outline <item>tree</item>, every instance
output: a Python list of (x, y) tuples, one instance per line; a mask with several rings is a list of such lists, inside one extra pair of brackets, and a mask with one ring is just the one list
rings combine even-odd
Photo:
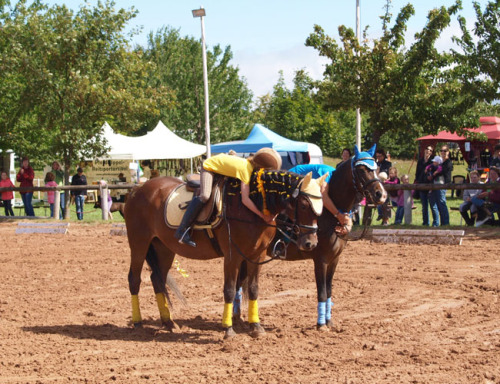
[(274, 87), (273, 94), (261, 97), (254, 113), (255, 119), (281, 135), (300, 141), (312, 142), (320, 146), (326, 155), (339, 156), (343, 147), (352, 147), (355, 133), (354, 128), (354, 113), (346, 112), (334, 113), (326, 111), (315, 101), (316, 90), (313, 81), (304, 70), (300, 70), (295, 73), (293, 84), (293, 89), (289, 90), (285, 84), (283, 73), (280, 73), (280, 78)]
[(113, 2), (99, 3), (93, 8), (82, 6), (76, 14), (64, 6), (47, 7), (37, 0), (28, 6), (26, 0), (21, 0), (11, 12), (2, 14), (0, 33), (0, 67), (5, 77), (0, 86), (0, 97), (8, 102), (2, 107), (0, 133), (3, 143), (16, 151), (47, 162), (59, 157), (63, 159), (67, 183), (72, 165), (78, 161), (103, 155), (107, 149), (102, 137), (102, 125), (106, 120), (121, 127), (125, 132), (137, 128), (146, 116), (158, 114), (157, 108), (167, 104), (171, 98), (163, 87), (149, 88), (145, 82), (148, 65), (142, 58), (140, 52), (131, 52), (123, 31), (125, 24), (137, 14), (134, 10), (127, 11), (122, 9), (115, 11)]
[[(156, 64), (155, 71), (149, 73), (148, 84), (154, 87), (161, 86), (167, 87), (175, 93), (175, 104), (171, 107), (161, 109), (161, 117), (167, 125), (175, 130), (177, 134), (199, 143), (205, 143), (204, 89), (203, 78), (202, 51), (201, 42), (189, 37), (180, 37), (179, 31), (166, 27), (154, 34), (150, 33), (148, 41), (148, 46), (145, 50), (145, 60), (150, 61)], [(209, 89), (209, 99), (211, 138), (212, 142), (225, 141), (240, 138), (248, 131), (252, 96), (244, 79), (240, 78), (238, 68), (231, 66), (232, 53), (229, 46), (223, 50), (219, 45), (215, 45), (212, 50), (207, 52), (207, 65)]]
[(462, 17), (458, 18), (462, 34), (462, 38), (454, 37), (454, 40), (462, 50), (461, 52), (453, 50), (454, 57), (457, 65), (454, 69), (465, 79), (466, 87), (466, 91), (471, 93), (480, 99), (483, 99), (490, 102), (500, 98), (500, 16), (499, 12), (500, 0), (488, 2), (483, 12), (478, 2), (473, 3), (475, 10), (477, 19), (474, 25), (474, 30), (475, 40), (467, 28), (466, 18)]
[(373, 40), (371, 46), (367, 37), (367, 28), (363, 33), (363, 40), (359, 44), (353, 30), (340, 25), (339, 32), (342, 47), (337, 44), (336, 40), (326, 35), (320, 26), (316, 26), (314, 31), (308, 38), (305, 44), (318, 50), (320, 54), (332, 60), (326, 67), (323, 81), (319, 82), (318, 100), (329, 110), (343, 110), (359, 108), (368, 115), (370, 139), (378, 143), (383, 135), (387, 134), (391, 137), (404, 136), (405, 141), (413, 144), (413, 139), (424, 133), (432, 133), (442, 129), (454, 131), (471, 121), (470, 111), (477, 100), (467, 95), (462, 94), (462, 84), (449, 69), (452, 60), (450, 54), (440, 54), (434, 46), (441, 33), (450, 24), (450, 17), (460, 9), (462, 3), (458, 0), (452, 7), (434, 9), (429, 12), (427, 23), (420, 33), (415, 34), (416, 42), (407, 50), (404, 46), (404, 34), (407, 28), (407, 22), (414, 13), (414, 9), (411, 3), (402, 8), (397, 17), (393, 26), (389, 27), (391, 16), (389, 12), (390, 1), (386, 2), (385, 15), (381, 17), (383, 30), (382, 38)]

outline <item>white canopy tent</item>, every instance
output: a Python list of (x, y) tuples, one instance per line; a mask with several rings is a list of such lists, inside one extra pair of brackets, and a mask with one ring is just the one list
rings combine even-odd
[(153, 159), (157, 160), (164, 159), (183, 159), (196, 157), (206, 153), (206, 147), (203, 145), (195, 144), (183, 139), (175, 134), (160, 121), (156, 127), (145, 135), (137, 137), (130, 137), (115, 133), (106, 121), (103, 126), (104, 136), (110, 149), (103, 159), (114, 160), (148, 160)]

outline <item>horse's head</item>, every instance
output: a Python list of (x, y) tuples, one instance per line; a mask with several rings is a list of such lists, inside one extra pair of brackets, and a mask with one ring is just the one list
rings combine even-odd
[(300, 250), (309, 251), (315, 248), (318, 242), (317, 233), (318, 228), (317, 221), (323, 210), (323, 203), (321, 193), (321, 187), (327, 175), (325, 175), (319, 179), (312, 179), (312, 172), (302, 178), (302, 179), (292, 194), (292, 198), (288, 201), (285, 212), (288, 217), (294, 223), (292, 228), (297, 240), (297, 245)]
[(373, 158), (376, 148), (376, 143), (371, 149), (366, 152), (359, 152), (357, 146), (355, 146), (355, 153), (351, 160), (351, 164), (354, 186), (357, 192), (363, 195), (367, 199), (369, 203), (380, 205), (386, 201), (387, 197), (387, 193), (383, 186), (382, 182), (378, 178), (376, 174), (377, 166), (374, 158)]
[(312, 174), (301, 176), (291, 172), (281, 171), (269, 171), (261, 170), (256, 173), (255, 182), (256, 188), (252, 189), (251, 193), (251, 197), (259, 208), (272, 214), (283, 213), (291, 220), (291, 226), (293, 231), (297, 238), (296, 242), (299, 249), (306, 251), (311, 250), (317, 245), (318, 216), (322, 214), (323, 204), (321, 195), (320, 186), (323, 182), (324, 178), (316, 180), (312, 179)]

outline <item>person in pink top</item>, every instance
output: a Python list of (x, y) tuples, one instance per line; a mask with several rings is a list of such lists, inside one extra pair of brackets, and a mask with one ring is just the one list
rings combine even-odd
[[(391, 216), (391, 210), (390, 205), (397, 207), (397, 203), (398, 197), (397, 191), (389, 191), (390, 202), (387, 202), (387, 208), (383, 216), (383, 225), (389, 225), (389, 220)], [(396, 167), (391, 166), (389, 169), (389, 178), (383, 184), (394, 184), (392, 185), (400, 184), (400, 181), (398, 177), (398, 172)]]
[[(404, 190), (398, 190), (397, 193), (397, 207), (395, 220), (394, 224), (402, 224), (404, 215)], [(401, 183), (404, 184), (409, 184), (409, 175), (406, 174), (401, 177)], [(413, 198), (411, 198), (411, 206), (413, 206)]]
[[(55, 195), (55, 191), (47, 191), (47, 199), (50, 206), (50, 209), (51, 217), (54, 218), (54, 211)], [(45, 182), (46, 180), (45, 186), (48, 187), (57, 187), (58, 185), (55, 181), (55, 177), (54, 173), (50, 172), (49, 171), (46, 175)]]
[[(10, 201), (14, 198), (13, 193), (13, 191), (6, 191), (1, 193), (1, 197), (3, 204), (6, 216), (14, 216), (13, 210), (12, 207), (12, 201)], [(8, 176), (7, 172), (3, 171), (1, 173), (0, 187), (2, 188), (9, 187), (14, 187), (14, 185)]]

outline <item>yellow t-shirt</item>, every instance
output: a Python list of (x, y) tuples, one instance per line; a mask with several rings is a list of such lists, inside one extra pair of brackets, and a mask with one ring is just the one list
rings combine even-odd
[(247, 160), (236, 156), (224, 154), (220, 154), (206, 159), (203, 163), (203, 167), (205, 170), (226, 176), (236, 178), (240, 180), (246, 184), (250, 184), (251, 177), (253, 170), (252, 164)]

